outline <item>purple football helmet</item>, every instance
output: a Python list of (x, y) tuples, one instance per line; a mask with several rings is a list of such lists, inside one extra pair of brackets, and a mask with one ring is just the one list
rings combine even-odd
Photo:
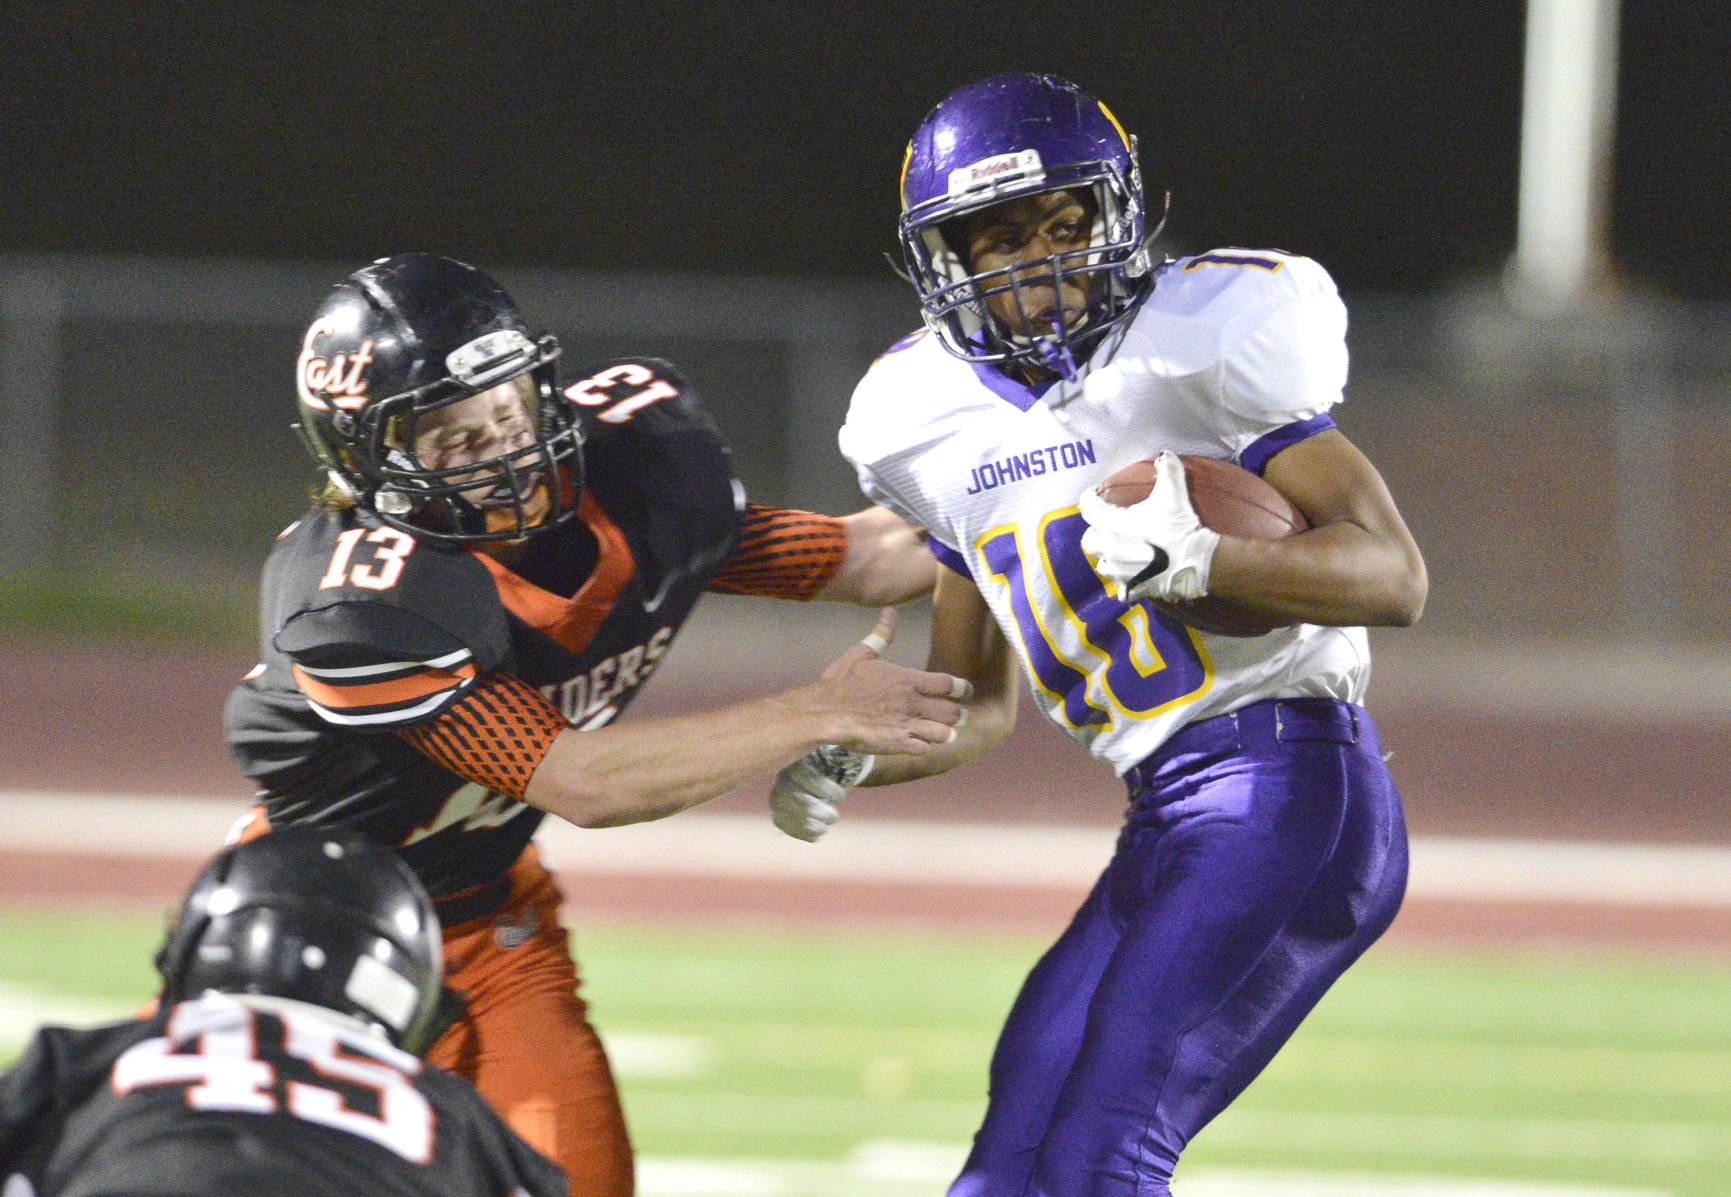
[[(908, 276), (921, 298), (923, 318), (951, 354), (974, 363), (1022, 363), (1073, 379), (1104, 335), (1128, 319), (1151, 288), (1155, 229), (1150, 233), (1134, 143), (1107, 108), (1071, 83), (1049, 75), (1010, 72), (970, 84), (951, 93), (926, 116), (909, 142), (902, 175), (903, 208), (898, 228)], [(1036, 281), (1038, 262), (974, 274), (962, 256), (953, 221), (1005, 201), (1060, 189), (1089, 189), (1093, 197), (1094, 221), (1088, 246), (1051, 255), (1037, 279), (1056, 288), (1065, 280), (1088, 275), (1089, 309), (1078, 321), (1053, 320), (1050, 332), (1030, 335), (1014, 332), (988, 310), (987, 298), (1008, 292), (1020, 306), (1024, 290)]]

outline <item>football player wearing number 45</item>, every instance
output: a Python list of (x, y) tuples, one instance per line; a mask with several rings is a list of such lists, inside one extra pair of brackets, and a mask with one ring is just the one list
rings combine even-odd
[(402, 860), (354, 832), (296, 828), (221, 852), (199, 873), (156, 957), (164, 998), (152, 1017), (94, 1028), (43, 1028), (0, 1086), (0, 1191), (8, 1197), (355, 1197), (563, 1197), (567, 1185), (557, 1166), (532, 1150), (464, 1081), (425, 1066), (419, 1056), (456, 1009), (456, 997), (444, 987), (438, 922), (429, 897)]
[[(382, 260), (343, 279), (319, 307), (305, 334), (298, 370), (300, 431), (326, 477), (315, 507), (278, 539), (261, 579), (261, 662), (230, 697), (225, 728), (241, 769), (258, 783), (261, 808), (238, 835), (306, 823), (354, 828), (402, 854), (436, 900), (451, 984), (469, 995), (468, 1011), (432, 1048), (428, 1059), (469, 1079), (525, 1138), (558, 1161), (584, 1197), (624, 1197), (633, 1190), (631, 1149), (612, 1075), (583, 1003), (559, 912), (563, 897), (530, 841), (545, 811), (590, 828), (662, 818), (771, 774), (821, 743), (881, 754), (922, 753), (953, 738), (968, 687), (956, 678), (896, 666), (856, 643), (809, 685), (703, 713), (617, 725), (614, 721), (646, 684), (704, 591), (891, 605), (931, 590), (937, 568), (912, 527), (882, 508), (838, 518), (745, 503), (722, 440), (688, 385), (666, 361), (628, 358), (560, 386), (554, 338), (532, 336), (511, 298), (486, 274), (448, 258), (414, 253)], [(887, 609), (873, 637), (888, 640), (895, 613)]]
[[(925, 529), (944, 570), (936, 589), (929, 667), (973, 679), (977, 703), (959, 740), (925, 756), (866, 761), (827, 750), (782, 772), (772, 792), (780, 827), (809, 839), (833, 821), (848, 782), (883, 785), (965, 762), (1002, 740), (1014, 722), (1017, 659), (1044, 714), (1126, 781), (1130, 809), (1115, 855), (1072, 924), (1034, 969), (1008, 1018), (992, 1061), (988, 1111), (952, 1197), (1165, 1195), (1184, 1144), (1257, 1075), (1331, 984), (1391, 923), (1404, 891), (1407, 845), (1401, 806), (1363, 700), (1369, 669), (1365, 625), (1407, 625), (1418, 617), (1428, 587), (1422, 559), (1378, 473), (1333, 422), (1346, 376), (1345, 310), (1326, 271), (1286, 252), (1229, 249), (1163, 261), (1150, 248), (1157, 229), (1129, 138), (1105, 106), (1059, 78), (1016, 73), (962, 87), (934, 108), (914, 134), (903, 167), (900, 242), (928, 327), (891, 347), (859, 385), (840, 438), (868, 496)], [(1302, 510), (1311, 528), (1279, 541), (1250, 541), (1201, 529), (1173, 454), (1227, 459), (1261, 475)], [(1249, 639), (1205, 634), (1164, 616), (1146, 599), (1175, 600), (1223, 596), (1287, 626)], [(1122, 467), (1161, 456), (1154, 493), (1122, 510), (1098, 501), (1093, 488)]]

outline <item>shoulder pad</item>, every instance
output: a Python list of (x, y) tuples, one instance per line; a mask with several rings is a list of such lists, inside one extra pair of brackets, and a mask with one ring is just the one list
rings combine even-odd
[(438, 657), (469, 649), (464, 640), (453, 632), (429, 622), (415, 612), (369, 602), (339, 602), (294, 613), (278, 630), (273, 641), (278, 650), (295, 662), (327, 668), (362, 668), (405, 658)]
[(1152, 296), (1161, 306), (1175, 307), (1199, 313), (1222, 303), (1241, 308), (1312, 294), (1335, 296), (1335, 286), (1327, 271), (1314, 260), (1282, 251), (1223, 248), (1171, 261), (1163, 269)]
[(342, 726), (382, 730), (410, 726), (435, 715), (459, 699), (482, 673), (473, 650), (446, 630), (427, 623), (411, 613), (368, 603), (341, 603), (297, 615), (277, 633), (276, 646), (291, 661), (290, 674), (316, 714), (328, 722)]
[(900, 337), (880, 353), (874, 360), (873, 365), (885, 359), (910, 349), (930, 335), (931, 330), (923, 326)]
[[(1292, 256), (1247, 254), (1257, 262), (1272, 262), (1274, 266), (1253, 265), (1241, 268), (1242, 277), (1222, 295), (1218, 313), (1222, 356), (1222, 399), (1229, 410), (1252, 420), (1304, 419), (1325, 412), (1341, 400), (1348, 372), (1347, 313), (1326, 270), (1311, 259)], [(1203, 261), (1209, 254), (1190, 261)]]
[(347, 643), (375, 642), (386, 656), (465, 644), (489, 667), (503, 657), (508, 629), (491, 572), (470, 550), (426, 540), (382, 524), (365, 512), (315, 512), (301, 522), (266, 572), (267, 603), (274, 606), (274, 638), (279, 650), (292, 654), (323, 651), (314, 636)]
[(289, 672), (318, 713), (330, 722), (386, 726), (424, 719), (465, 691), (475, 677), (499, 667), (510, 654), (509, 622), (488, 569), (468, 551), (422, 540), (359, 515), (316, 512), (305, 520), (266, 572), (266, 607), (272, 611), (271, 645), (288, 659)]
[(643, 585), (654, 592), (670, 574), (713, 569), (735, 545), (744, 504), (742, 488), (735, 477), (731, 455), (720, 431), (695, 392), (671, 363), (656, 358), (630, 358), (606, 364), (566, 388), (566, 394), (585, 416), (585, 485), (632, 541)]
[(710, 423), (699, 395), (672, 363), (659, 358), (641, 357), (612, 360), (586, 369), (584, 375), (565, 385), (562, 393), (577, 409), (587, 436), (609, 435), (612, 431), (630, 425), (658, 430), (688, 422)]

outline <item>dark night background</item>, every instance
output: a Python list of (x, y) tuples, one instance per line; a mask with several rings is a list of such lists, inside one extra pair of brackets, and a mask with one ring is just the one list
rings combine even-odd
[[(88, 250), (360, 261), (409, 248), (437, 249), (485, 264), (854, 277), (880, 274), (892, 224), (901, 147), (923, 113), (953, 86), (1004, 68), (1038, 68), (1068, 76), (1107, 101), (1141, 141), (1144, 173), (1175, 193), (1170, 246), (1277, 245), (1321, 258), (1347, 290), (1422, 291), (1496, 271), (1513, 246), (1525, 4), (1348, 2), (1003, 4), (356, 4), (146, 3), (7, 3), (0, 11), (6, 77), (0, 121), (0, 250)], [(1634, 284), (1696, 299), (1729, 297), (1731, 173), (1731, 5), (1690, 0), (1626, 0), (1623, 10), (1612, 243), (1623, 276)]]

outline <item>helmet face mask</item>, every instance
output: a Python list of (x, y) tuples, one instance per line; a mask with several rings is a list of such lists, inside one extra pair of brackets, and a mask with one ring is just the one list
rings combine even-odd
[[(930, 112), (909, 144), (902, 177), (903, 210), (898, 227), (908, 277), (921, 297), (923, 318), (951, 354), (973, 362), (1021, 365), (1073, 379), (1101, 339), (1130, 316), (1151, 287), (1153, 260), (1144, 197), (1134, 144), (1106, 108), (1071, 84), (1048, 76), (1012, 73), (959, 88)], [(956, 231), (971, 218), (1018, 199), (1066, 191), (1081, 199), (1093, 218), (1086, 244), (998, 269), (977, 270), (969, 263)], [(1061, 296), (1066, 285), (1087, 295), (1085, 309), (1039, 320), (1036, 306), (1023, 301), (1033, 286)], [(1016, 313), (1009, 321), (992, 308)]]
[(397, 1046), (414, 1053), (426, 1050), (452, 1013), (450, 992), (444, 989), (441, 931), (433, 904), (408, 866), (394, 853), (353, 832), (291, 826), (219, 853), (194, 882), (156, 958), (166, 1006), (212, 991), (295, 1000), (329, 1009), (374, 1027)]
[[(462, 541), (517, 540), (568, 519), (575, 508), (569, 503), (550, 520), (562, 476), (581, 475), (580, 436), (572, 409), (555, 393), (546, 367), (537, 364), (529, 375), (510, 373), (499, 383), (442, 382), (372, 404), (355, 423), (356, 457), (378, 481), (371, 505), (386, 523), (411, 522), (417, 534)], [(527, 376), (530, 383), (520, 396), (530, 433), (526, 442), (496, 455), (448, 465), (433, 464), (420, 447), (423, 430), (460, 404)], [(558, 356), (558, 346), (548, 337), (539, 344), (524, 343), (548, 365)]]
[[(508, 294), (488, 276), (462, 263), (426, 253), (379, 260), (341, 282), (321, 306), (304, 338), (297, 374), (302, 440), (338, 489), (375, 512), (382, 521), (426, 538), (464, 543), (521, 539), (566, 522), (574, 515), (582, 483), (582, 437), (574, 411), (558, 392), (556, 366), (560, 347), (551, 335), (532, 339)], [(528, 399), (532, 439), (497, 455), (446, 466), (429, 466), (417, 451), (417, 433), (427, 417), (523, 376), (533, 384)]]

